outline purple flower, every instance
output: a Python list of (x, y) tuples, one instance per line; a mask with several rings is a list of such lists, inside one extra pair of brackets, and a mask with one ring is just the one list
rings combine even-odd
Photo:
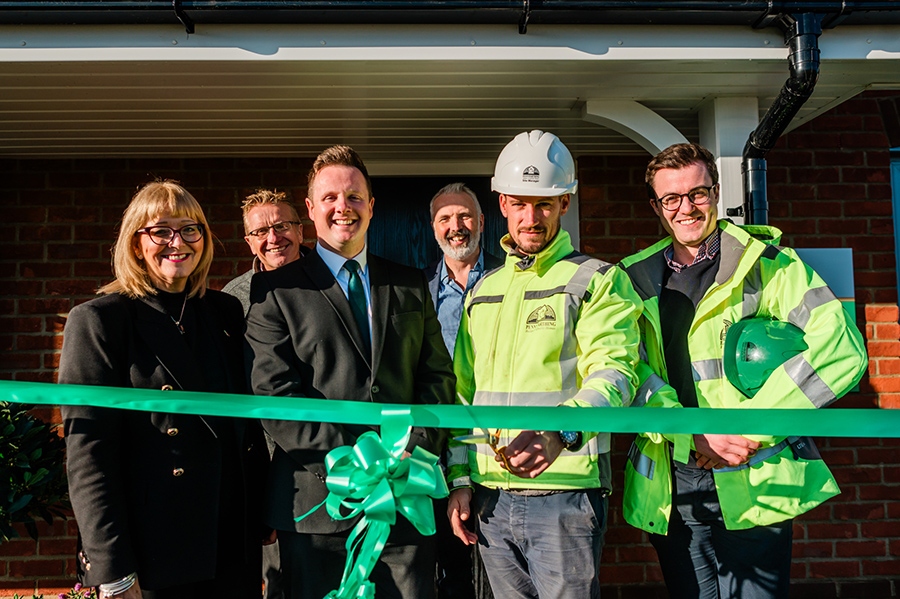
[(78, 591), (80, 591), (82, 588), (82, 584), (80, 583), (76, 583), (74, 586), (73, 590)]
[(67, 599), (67, 595), (63, 593), (59, 593), (61, 594), (58, 594), (59, 599)]

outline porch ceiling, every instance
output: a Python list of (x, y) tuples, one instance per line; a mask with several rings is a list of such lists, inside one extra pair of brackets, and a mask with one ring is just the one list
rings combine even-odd
[[(442, 165), (467, 165), (470, 172), (488, 172), (499, 150), (516, 132), (537, 127), (557, 133), (575, 154), (644, 154), (638, 145), (614, 131), (582, 120), (581, 107), (587, 98), (635, 100), (656, 111), (690, 139), (698, 139), (698, 110), (714, 96), (757, 96), (762, 116), (788, 76), (787, 53), (777, 29), (755, 30), (746, 27), (532, 26), (526, 36), (507, 26), (210, 25), (189, 36), (176, 26), (0, 26), (0, 157), (140, 157), (311, 156), (333, 143), (349, 143), (368, 160), (414, 174), (443, 171)], [(821, 37), (822, 65), (817, 90), (792, 124), (798, 125), (871, 86), (900, 88), (900, 26), (864, 27), (847, 26), (825, 31)]]

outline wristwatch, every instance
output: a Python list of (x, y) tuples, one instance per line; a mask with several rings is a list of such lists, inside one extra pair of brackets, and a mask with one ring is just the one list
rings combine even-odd
[(559, 436), (566, 450), (572, 451), (581, 445), (582, 437), (582, 433), (577, 431), (559, 431)]

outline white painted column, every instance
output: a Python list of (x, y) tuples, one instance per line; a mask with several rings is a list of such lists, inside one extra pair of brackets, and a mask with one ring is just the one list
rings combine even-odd
[[(741, 172), (741, 160), (742, 152), (751, 132), (755, 129), (759, 121), (758, 97), (717, 97), (709, 100), (699, 109), (699, 121), (700, 143), (716, 156), (720, 179), (720, 189), (719, 218), (725, 218), (727, 209), (743, 205), (743, 186)], [(743, 224), (744, 219), (740, 217), (728, 217), (738, 224)]]

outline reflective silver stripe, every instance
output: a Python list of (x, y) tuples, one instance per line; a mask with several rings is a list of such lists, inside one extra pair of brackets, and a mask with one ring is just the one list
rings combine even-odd
[(566, 286), (566, 292), (582, 298), (586, 298), (587, 290), (591, 280), (595, 273), (605, 273), (612, 265), (596, 259), (591, 259), (580, 264), (574, 275), (570, 279)]
[(762, 285), (761, 272), (761, 262), (756, 262), (753, 267), (752, 271), (744, 278), (743, 285), (743, 297), (741, 309), (742, 311), (742, 319), (750, 318), (756, 315), (760, 301)]
[(604, 369), (592, 372), (589, 376), (584, 379), (584, 383), (599, 378), (607, 381), (614, 385), (619, 391), (621, 396), (622, 404), (626, 406), (630, 405), (631, 399), (631, 386), (626, 376), (617, 370), (611, 369)]
[(714, 469), (715, 474), (738, 471), (749, 468), (778, 454), (787, 447), (800, 439), (800, 437), (794, 436), (788, 438), (777, 444), (758, 451), (747, 463), (732, 467), (725, 467)]
[(467, 487), (472, 486), (472, 482), (470, 476), (465, 476), (452, 480), (452, 488)]
[(571, 388), (558, 391), (532, 392), (505, 392), (475, 391), (473, 405), (486, 406), (557, 406), (575, 395), (577, 389)]
[(655, 468), (655, 461), (648, 456), (642, 453), (638, 447), (637, 444), (633, 443), (630, 448), (628, 454), (628, 459), (632, 466), (636, 472), (651, 480), (653, 479)]
[(785, 372), (791, 380), (795, 383), (814, 406), (818, 408), (823, 407), (836, 400), (836, 396), (828, 386), (818, 375), (802, 354), (798, 354), (784, 363)]
[(634, 398), (631, 404), (631, 407), (642, 407), (649, 401), (650, 397), (662, 388), (666, 383), (662, 378), (655, 374), (651, 374), (638, 389)]
[(789, 313), (787, 319), (789, 322), (802, 329), (805, 328), (811, 316), (811, 312), (816, 308), (833, 301), (838, 301), (836, 297), (828, 287), (826, 286), (807, 290), (800, 304)]
[(574, 399), (588, 403), (592, 407), (612, 407), (609, 399), (601, 393), (595, 390), (583, 388), (575, 395)]
[(559, 357), (560, 379), (562, 388), (577, 388), (578, 373), (577, 369), (578, 363), (578, 341), (574, 331), (576, 324), (575, 318), (582, 299), (568, 294), (564, 299), (562, 319), (564, 323), (564, 328)]
[(501, 303), (504, 299), (505, 295), (495, 295), (491, 296), (481, 296), (473, 297), (471, 304), (486, 303)]
[(473, 307), (477, 304), (484, 303), (500, 303), (504, 300), (504, 295), (496, 295), (492, 296), (478, 296), (473, 298), (469, 305), (466, 309), (469, 316), (471, 316), (471, 311)]
[(474, 298), (479, 291), (481, 286), (482, 286), (489, 275), (502, 269), (502, 265), (486, 273), (477, 281), (473, 287), (470, 292)]
[(450, 466), (463, 465), (468, 464), (468, 446), (466, 445), (449, 447), (447, 463), (448, 467)]
[(718, 379), (723, 377), (723, 372), (722, 361), (718, 359), (703, 360), (695, 361), (691, 363), (693, 379), (695, 382)]
[(524, 294), (524, 300), (532, 300), (543, 299), (557, 294), (566, 292), (566, 286), (562, 285), (548, 290), (526, 291)]

